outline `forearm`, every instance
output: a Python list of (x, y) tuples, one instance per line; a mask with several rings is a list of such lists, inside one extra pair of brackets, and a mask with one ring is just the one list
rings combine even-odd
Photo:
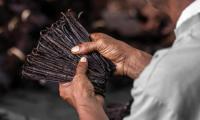
[(141, 73), (150, 62), (152, 58), (153, 57), (149, 54), (140, 50), (138, 50), (134, 48), (133, 49), (130, 56), (128, 57), (125, 67), (126, 71), (126, 75), (133, 79), (136, 79)]
[(109, 120), (104, 110), (102, 105), (98, 104), (90, 104), (88, 105), (82, 106), (77, 110), (79, 118), (79, 120)]

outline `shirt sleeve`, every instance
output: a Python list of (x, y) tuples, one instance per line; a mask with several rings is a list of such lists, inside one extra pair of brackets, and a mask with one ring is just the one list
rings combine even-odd
[(149, 95), (145, 93), (144, 92), (143, 90), (139, 88), (135, 88), (134, 93), (131, 93), (134, 95), (135, 99), (134, 103), (132, 105), (131, 111), (131, 115), (123, 119), (126, 120), (173, 120), (168, 117), (172, 116), (169, 114), (173, 113), (167, 107), (167, 105), (157, 99), (156, 98)]
[(134, 101), (131, 107), (131, 115), (123, 119), (126, 120), (200, 120), (200, 94), (199, 96), (200, 90), (200, 51), (200, 37), (199, 26), (196, 25), (193, 29), (188, 30), (186, 33), (182, 33), (182, 35), (178, 42), (175, 43), (172, 48), (166, 51), (160, 51), (155, 54), (153, 59), (150, 64), (143, 72), (139, 78), (135, 82), (134, 87), (131, 92), (134, 99)]

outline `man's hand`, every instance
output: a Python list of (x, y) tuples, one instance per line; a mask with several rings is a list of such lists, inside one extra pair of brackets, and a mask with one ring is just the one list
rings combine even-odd
[(116, 66), (116, 74), (119, 75), (126, 75), (134, 79), (140, 74), (149, 62), (151, 58), (152, 57), (148, 54), (134, 48), (123, 42), (117, 40), (107, 35), (100, 33), (94, 33), (96, 34), (91, 34), (91, 36), (92, 42), (86, 42), (72, 48), (72, 53), (77, 54), (86, 54), (93, 51), (97, 51), (101, 54), (106, 58), (112, 61)]
[(91, 82), (89, 81), (87, 76), (86, 75), (88, 63), (87, 64), (87, 60), (84, 56), (80, 61), (77, 67), (76, 74), (72, 82), (63, 84), (60, 84), (59, 88), (60, 94), (61, 97), (67, 102), (75, 108), (78, 113), (80, 120), (106, 120), (108, 119), (103, 109), (103, 106), (104, 100), (102, 96), (96, 96), (94, 90), (94, 88)]

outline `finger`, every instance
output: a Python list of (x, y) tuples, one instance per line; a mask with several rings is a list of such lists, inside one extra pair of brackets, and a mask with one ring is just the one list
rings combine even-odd
[(96, 98), (99, 103), (103, 106), (104, 104), (104, 97), (99, 95), (96, 95)]
[(59, 83), (59, 85), (63, 87), (67, 87), (71, 85), (73, 83), (71, 82), (68, 82), (64, 83)]
[(71, 105), (73, 105), (73, 102), (71, 100), (72, 89), (69, 87), (71, 84), (71, 82), (66, 84), (61, 84), (60, 82), (59, 87), (59, 93), (60, 97)]
[(83, 43), (79, 45), (72, 48), (71, 51), (73, 54), (86, 54), (97, 50), (98, 46), (98, 43), (96, 42), (86, 42), (84, 43)]
[(59, 83), (59, 88), (60, 96), (63, 97), (64, 97), (64, 93), (68, 92), (65, 90), (69, 88), (69, 86), (73, 85), (72, 84), (72, 82), (67, 82), (69, 83)]
[(97, 41), (103, 38), (105, 38), (106, 35), (102, 33), (92, 33), (90, 36), (91, 40), (93, 41)]
[(86, 42), (72, 48), (71, 51), (73, 54), (85, 54), (95, 51), (99, 51), (100, 53), (99, 49), (101, 44), (98, 44), (101, 42), (96, 42), (101, 40), (103, 39), (107, 39), (110, 37), (105, 34), (101, 33), (94, 33), (90, 35), (90, 37), (92, 41), (93, 42)]
[(62, 84), (60, 82), (59, 87), (59, 94), (64, 100), (66, 93), (65, 95), (66, 91), (66, 87)]
[(82, 57), (80, 60), (80, 61), (77, 66), (76, 73), (76, 75), (85, 75), (87, 71), (88, 64), (87, 59), (86, 57)]

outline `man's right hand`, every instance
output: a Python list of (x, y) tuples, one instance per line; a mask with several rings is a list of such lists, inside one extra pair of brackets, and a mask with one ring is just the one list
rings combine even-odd
[(149, 62), (151, 58), (151, 56), (150, 55), (146, 53), (136, 49), (121, 41), (115, 39), (105, 34), (101, 33), (95, 33), (90, 35), (92, 42), (86, 42), (72, 48), (72, 53), (77, 54), (86, 54), (95, 51), (99, 52), (102, 55), (106, 58), (112, 61), (116, 66), (116, 74), (119, 75), (123, 75), (128, 76), (134, 79), (140, 74)]

